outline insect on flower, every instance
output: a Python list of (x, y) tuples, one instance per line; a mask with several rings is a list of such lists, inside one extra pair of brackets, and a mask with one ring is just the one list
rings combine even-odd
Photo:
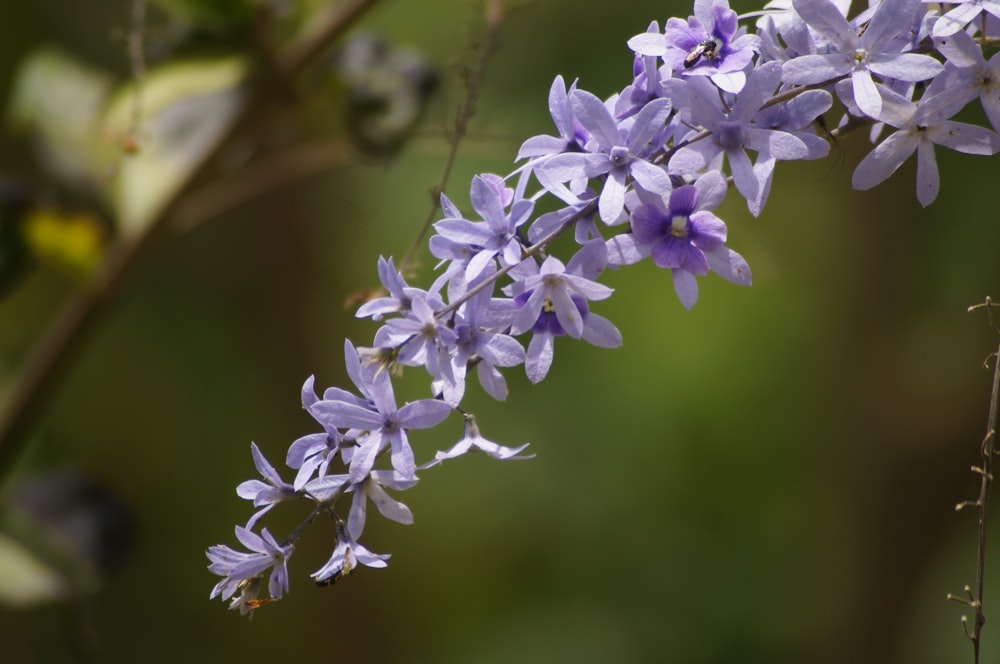
[(330, 586), (335, 584), (342, 579), (346, 574), (342, 571), (337, 571), (331, 576), (325, 579), (318, 580), (315, 582), (316, 586), (321, 587), (325, 587)]
[[(344, 554), (341, 568), (333, 572), (333, 574), (326, 578), (316, 580), (315, 583), (317, 587), (327, 587), (335, 584), (343, 578), (351, 573), (356, 565), (352, 556), (349, 546)], [(342, 542), (346, 541), (347, 535), (344, 521), (336, 514), (331, 512), (331, 518), (335, 520), (336, 535), (338, 542)]]
[(719, 42), (714, 38), (710, 38), (701, 41), (694, 47), (689, 52), (684, 60), (684, 67), (688, 69), (695, 66), (703, 57), (710, 60), (716, 58), (718, 50), (720, 46)]

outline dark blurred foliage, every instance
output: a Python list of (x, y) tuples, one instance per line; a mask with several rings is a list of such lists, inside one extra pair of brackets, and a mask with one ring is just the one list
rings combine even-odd
[[(316, 588), (306, 576), (329, 555), (333, 531), (314, 527), (300, 543), (292, 563), (292, 594), (246, 621), (208, 598), (207, 545), (234, 542), (232, 527), (250, 516), (234, 486), (253, 475), (251, 439), (278, 463), (291, 440), (316, 428), (299, 407), (299, 386), (313, 372), (320, 386), (343, 384), (343, 337), (364, 343), (375, 330), (340, 307), (349, 294), (376, 286), (375, 261), (379, 254), (402, 254), (418, 230), (447, 151), (443, 132), (462, 93), (455, 71), (477, 39), (478, 2), (437, 1), (381, 4), (359, 27), (440, 66), (442, 95), (391, 163), (337, 163), (229, 207), (161, 243), (125, 288), (54, 394), (9, 484), (52, 467), (79, 466), (126, 502), (141, 534), (130, 557), (86, 606), (0, 609), (0, 646), (4, 662), (198, 662), (316, 658), (376, 662), (776, 662), (910, 664), (970, 661), (957, 606), (944, 598), (974, 580), (975, 516), (952, 509), (978, 489), (971, 472), (984, 431), (990, 377), (981, 362), (997, 343), (982, 317), (964, 308), (1000, 291), (997, 161), (939, 152), (943, 192), (929, 210), (915, 203), (913, 163), (871, 192), (851, 191), (850, 172), (869, 147), (863, 131), (842, 140), (824, 162), (779, 166), (769, 205), (757, 220), (733, 194), (719, 213), (730, 224), (730, 244), (750, 261), (756, 281), (747, 290), (707, 277), (695, 310), (683, 312), (667, 276), (647, 265), (610, 275), (616, 294), (597, 310), (620, 326), (626, 346), (613, 352), (559, 340), (551, 377), (535, 388), (514, 372), (508, 404), (474, 396), (470, 402), (485, 437), (510, 446), (530, 439), (538, 458), (518, 463), (464, 458), (422, 473), (422, 484), (401, 496), (417, 517), (411, 528), (372, 519), (368, 546), (394, 555), (387, 570), (361, 570), (331, 588)], [(508, 5), (502, 42), (479, 92), (479, 109), (447, 192), (461, 206), (474, 172), (508, 172), (521, 139), (550, 130), (545, 93), (557, 73), (602, 96), (624, 85), (632, 67), (625, 41), (655, 20), (691, 13), (687, 5), (638, 0), (627, 5), (549, 0)], [(121, 77), (129, 70), (121, 35), (130, 20), (125, 2), (96, 3), (84, 13), (47, 1), (0, 4), (0, 89), (6, 99), (16, 68), (29, 49), (48, 43)], [(34, 269), (0, 304), (0, 378), (9, 379), (59, 304), (77, 286), (54, 269)], [(289, 109), (260, 133), (261, 140), (308, 140), (341, 132), (342, 99), (292, 94)], [(0, 169), (31, 186), (56, 188), (26, 142), (0, 134)], [(428, 458), (460, 437), (460, 423), (413, 438), (419, 456)], [(1000, 591), (1000, 548), (987, 567), (986, 614)], [(1000, 654), (1000, 621), (986, 624), (984, 661)], [(424, 396), (426, 379), (414, 370), (403, 397)], [(301, 515), (276, 513), (270, 529), (285, 533)], [(425, 254), (421, 282), (429, 284), (432, 260)], [(302, 86), (325, 84), (311, 73)]]
[(420, 120), (428, 99), (438, 86), (438, 77), (432, 65), (415, 51), (393, 47), (374, 35), (360, 34), (351, 38), (336, 52), (333, 64), (334, 70), (342, 84), (348, 134), (362, 151), (378, 156), (392, 155), (403, 146)]
[(106, 487), (78, 469), (57, 467), (42, 474), (19, 478), (5, 497), (5, 529), (13, 532), (21, 542), (31, 546), (39, 561), (47, 563), (58, 580), (52, 597), (36, 598), (24, 595), (26, 605), (47, 600), (70, 600), (100, 587), (104, 579), (118, 568), (130, 552), (134, 520), (127, 507)]
[(0, 295), (8, 291), (14, 284), (18, 282), (29, 264), (29, 252), (25, 235), (24, 216), (30, 205), (30, 194), (22, 187), (12, 181), (0, 179)]

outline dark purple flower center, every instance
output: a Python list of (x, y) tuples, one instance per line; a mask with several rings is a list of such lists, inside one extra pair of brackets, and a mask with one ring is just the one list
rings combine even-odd
[(745, 140), (745, 136), (742, 124), (740, 122), (728, 121), (724, 121), (719, 124), (719, 131), (718, 135), (720, 145), (726, 149), (734, 149), (743, 146)]
[(457, 346), (465, 348), (470, 348), (474, 346), (479, 331), (473, 326), (465, 323), (455, 326), (454, 330), (457, 336)]
[[(559, 322), (555, 311), (553, 302), (547, 297), (543, 302), (541, 314), (531, 329), (535, 333), (547, 333), (553, 336), (565, 336), (566, 332)], [(582, 319), (586, 320), (589, 310), (585, 299), (575, 295), (571, 295), (571, 299), (576, 307)]]

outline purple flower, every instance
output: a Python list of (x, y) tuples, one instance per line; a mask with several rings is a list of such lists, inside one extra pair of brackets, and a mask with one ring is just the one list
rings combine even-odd
[(899, 52), (908, 46), (908, 34), (921, 0), (884, 0), (879, 4), (866, 28), (860, 35), (848, 22), (831, 0), (793, 0), (794, 9), (808, 25), (829, 39), (835, 51), (826, 53), (804, 55), (786, 62), (783, 69), (783, 81), (804, 86), (851, 75), (854, 97), (860, 110), (870, 117), (877, 118), (883, 101), (871, 74), (885, 78), (913, 82), (932, 78), (942, 70), (942, 65), (935, 59), (925, 55)]
[[(657, 57), (636, 53), (633, 62), (633, 81), (622, 90), (615, 105), (614, 112), (615, 118), (624, 119), (633, 116), (641, 110), (648, 102), (665, 96)], [(648, 25), (647, 33), (660, 36), (658, 23), (654, 21)], [(665, 75), (669, 78), (670, 74), (668, 70)]]
[(411, 297), (419, 290), (408, 287), (401, 274), (396, 270), (392, 258), (386, 259), (381, 256), (378, 260), (378, 272), (381, 283), (388, 293), (387, 297), (380, 297), (363, 304), (356, 313), (357, 318), (370, 317), (376, 321), (380, 320), (385, 314), (405, 311), (409, 310)]
[[(591, 138), (588, 132), (576, 121), (570, 104), (564, 80), (560, 74), (554, 80), (550, 88), (548, 99), (549, 110), (559, 134), (558, 137), (546, 135), (537, 135), (526, 140), (521, 146), (516, 157), (516, 161), (531, 157), (533, 161), (553, 155), (568, 152), (583, 151), (583, 145)], [(570, 92), (575, 88), (575, 81), (570, 87)]]
[(628, 45), (636, 53), (649, 56), (659, 56), (672, 71), (682, 76), (709, 76), (716, 85), (729, 92), (739, 92), (745, 83), (743, 71), (752, 59), (757, 38), (745, 35), (737, 37), (738, 20), (735, 11), (731, 10), (726, 0), (716, 0), (712, 2), (695, 2), (695, 14), (687, 20), (672, 18), (668, 20), (663, 35), (650, 32), (642, 33), (629, 40)]
[(826, 90), (808, 90), (785, 102), (761, 109), (754, 116), (754, 122), (757, 126), (787, 132), (807, 146), (807, 154), (802, 159), (815, 159), (824, 158), (829, 155), (830, 145), (826, 139), (815, 134), (812, 125), (815, 120), (832, 107), (832, 96)]
[(979, 96), (986, 116), (995, 130), (1000, 131), (1000, 53), (994, 54), (989, 61), (985, 60), (980, 46), (969, 34), (960, 31), (945, 37), (935, 38), (935, 48), (947, 58), (944, 72), (933, 80), (925, 92), (925, 97), (943, 93), (969, 101)]
[[(764, 103), (768, 101), (780, 83), (781, 75), (781, 63), (769, 62), (756, 68), (750, 75), (746, 85), (731, 106), (724, 105), (716, 88), (703, 78), (670, 81), (670, 89), (676, 101), (683, 108), (682, 115), (694, 126), (700, 125), (713, 134), (707, 139), (694, 141), (689, 145), (678, 149), (671, 161), (693, 161), (696, 154), (701, 164), (711, 164), (721, 151), (726, 155), (736, 188), (747, 201), (748, 208), (754, 216), (759, 215), (767, 199), (776, 160), (796, 160), (811, 157), (811, 149), (798, 137), (791, 133), (761, 126), (754, 121)], [(758, 162), (752, 165), (746, 153), (747, 148), (758, 152)], [(692, 131), (688, 138), (693, 139), (699, 131)]]
[(695, 185), (687, 185), (674, 189), (667, 202), (648, 203), (637, 208), (631, 215), (632, 234), (615, 237), (608, 241), (609, 261), (613, 264), (631, 264), (649, 255), (658, 267), (670, 269), (677, 294), (685, 308), (689, 309), (697, 302), (698, 288), (695, 276), (706, 275), (711, 268), (724, 278), (740, 285), (750, 285), (751, 277), (749, 266), (740, 255), (726, 247), (726, 225), (711, 212), (721, 201), (726, 192), (726, 182), (720, 172), (713, 171), (700, 178)]
[(549, 256), (539, 269), (532, 261), (521, 265), (530, 266), (532, 271), (507, 288), (519, 306), (513, 320), (511, 334), (520, 334), (529, 330), (533, 335), (527, 350), (525, 364), (528, 377), (534, 384), (540, 382), (547, 374), (553, 359), (555, 337), (565, 335), (583, 339), (594, 345), (611, 348), (620, 346), (623, 341), (619, 332), (608, 320), (589, 311), (586, 301), (607, 299), (614, 290), (593, 280), (606, 266), (606, 250), (602, 241), (596, 240), (583, 247), (565, 267), (557, 258)]
[(215, 545), (209, 548), (206, 554), (210, 561), (209, 571), (224, 578), (215, 585), (210, 595), (210, 600), (220, 596), (224, 601), (239, 592), (230, 604), (230, 609), (239, 608), (242, 614), (252, 611), (258, 603), (257, 599), (261, 579), (266, 570), (271, 569), (268, 585), (269, 596), (273, 600), (279, 600), (289, 587), (287, 563), (295, 548), (291, 545), (281, 546), (265, 527), (260, 536), (245, 528), (236, 525), (235, 531), (236, 537), (250, 552), (238, 551), (226, 545)]
[[(761, 43), (761, 53), (765, 61), (776, 60), (783, 62), (798, 56), (817, 52), (817, 41), (823, 37), (810, 32), (809, 28), (793, 9), (792, 0), (771, 0), (764, 5), (762, 15), (757, 22), (757, 34)], [(849, 9), (850, 1), (839, 0), (835, 3), (840, 7), (842, 15)]]
[(585, 153), (570, 153), (557, 155), (547, 159), (535, 168), (536, 177), (546, 189), (570, 204), (579, 203), (579, 199), (561, 184), (577, 179), (586, 179), (606, 176), (599, 197), (598, 208), (601, 219), (608, 224), (616, 223), (623, 211), (626, 189), (630, 177), (639, 187), (651, 192), (660, 192), (670, 187), (669, 178), (663, 169), (647, 160), (663, 145), (654, 138), (664, 130), (672, 103), (667, 99), (656, 99), (650, 102), (623, 127), (618, 124), (602, 101), (588, 91), (574, 90), (570, 95), (570, 102), (578, 121), (593, 135)]
[(913, 153), (917, 151), (917, 199), (925, 207), (935, 200), (939, 189), (939, 177), (933, 145), (937, 144), (968, 154), (991, 155), (1000, 150), (1000, 136), (985, 128), (949, 120), (965, 103), (964, 99), (945, 93), (925, 97), (915, 103), (891, 91), (883, 90), (883, 106), (877, 119), (898, 129), (879, 144), (859, 163), (852, 176), (852, 184), (856, 189), (864, 190), (872, 188), (892, 175)]
[[(586, 278), (573, 274), (555, 257), (549, 256), (535, 275), (526, 277), (516, 284), (518, 297), (521, 305), (513, 321), (511, 334), (521, 334), (534, 327), (543, 312), (553, 313), (564, 333), (574, 338), (581, 338), (583, 331), (583, 320), (571, 297), (576, 296), (585, 300), (602, 300), (608, 298), (613, 293), (613, 289)], [(589, 247), (598, 247), (601, 243), (593, 243)]]
[(301, 391), (303, 407), (324, 427), (324, 433), (309, 434), (294, 441), (289, 448), (286, 457), (286, 465), (293, 469), (299, 469), (292, 487), (299, 491), (317, 472), (321, 478), (325, 475), (330, 463), (339, 452), (342, 438), (340, 431), (330, 425), (313, 411), (313, 407), (319, 400), (314, 390), (314, 377), (310, 376), (305, 382)]
[(507, 386), (504, 378), (497, 368), (515, 366), (524, 362), (525, 354), (524, 349), (516, 339), (499, 331), (506, 323), (495, 324), (489, 320), (496, 317), (490, 311), (492, 300), (487, 289), (463, 304), (454, 317), (454, 331), (457, 336), (454, 353), (451, 359), (451, 383), (442, 382), (441, 389), (445, 402), (456, 406), (464, 394), (466, 375), (469, 367), (475, 365), (480, 384), (487, 393), (498, 400), (506, 400)]
[[(472, 206), (484, 221), (473, 222), (460, 217), (448, 217), (434, 224), (435, 232), (448, 241), (466, 249), (469, 259), (464, 273), (467, 281), (475, 279), (494, 258), (499, 258), (502, 265), (515, 265), (521, 261), (522, 246), (516, 231), (529, 219), (535, 203), (528, 200), (511, 201), (509, 190), (505, 189), (501, 177), (493, 175), (473, 177), (470, 197)], [(509, 206), (509, 213), (504, 210)]]
[(347, 524), (347, 530), (352, 540), (359, 539), (363, 531), (366, 519), (367, 503), (369, 499), (374, 503), (382, 516), (398, 523), (409, 525), (413, 523), (413, 514), (406, 505), (392, 498), (385, 492), (384, 487), (399, 491), (414, 487), (417, 481), (415, 477), (405, 478), (395, 471), (381, 471), (375, 470), (359, 483), (350, 487), (354, 494)]
[[(465, 281), (465, 269), (469, 261), (478, 251), (477, 247), (447, 238), (439, 234), (434, 234), (428, 242), (429, 252), (435, 257), (441, 260), (441, 264), (448, 263), (447, 269), (433, 284), (430, 291), (435, 293), (439, 292), (443, 284), (457, 282), (464, 287)], [(464, 219), (463, 212), (443, 193), (440, 198), (441, 208), (445, 218)]]
[(337, 534), (337, 544), (328, 561), (320, 568), (311, 574), (317, 584), (335, 583), (344, 576), (349, 574), (360, 564), (374, 568), (383, 568), (387, 566), (386, 560), (391, 556), (387, 554), (374, 554), (362, 545), (353, 540), (338, 521)]
[(445, 460), (461, 456), (469, 452), (478, 451), (498, 460), (521, 459), (528, 459), (533, 458), (535, 454), (525, 455), (519, 454), (528, 446), (528, 442), (518, 448), (505, 447), (486, 439), (481, 436), (474, 414), (465, 414), (464, 429), (464, 435), (462, 439), (447, 451), (438, 451), (432, 461), (421, 467), (428, 468), (438, 464)]
[(412, 450), (408, 441), (407, 430), (429, 428), (437, 425), (450, 414), (452, 407), (442, 401), (427, 399), (409, 403), (397, 409), (390, 377), (387, 372), (380, 372), (372, 376), (366, 387), (372, 398), (372, 404), (359, 405), (356, 401), (334, 400), (321, 402), (324, 416), (330, 418), (331, 425), (341, 428), (356, 428), (370, 432), (351, 458), (350, 479), (352, 484), (358, 484), (371, 472), (376, 458), (383, 449), (389, 448), (392, 466), (406, 478), (413, 479), (416, 468)]
[(409, 366), (424, 366), (432, 376), (439, 377), (442, 371), (449, 368), (449, 349), (453, 347), (457, 340), (457, 336), (446, 320), (440, 319), (435, 315), (434, 308), (443, 308), (443, 303), (435, 297), (433, 301), (428, 301), (428, 295), (422, 292), (412, 297), (410, 310), (400, 318), (391, 319), (377, 333), (374, 341), (377, 346), (398, 349), (396, 360), (401, 364)]
[(237, 494), (242, 498), (253, 501), (254, 507), (263, 507), (251, 517), (246, 526), (249, 530), (258, 520), (278, 503), (291, 499), (298, 498), (300, 494), (293, 485), (283, 481), (275, 469), (265, 458), (255, 443), (251, 443), (251, 448), (255, 466), (258, 471), (267, 482), (254, 479), (243, 482), (237, 487)]

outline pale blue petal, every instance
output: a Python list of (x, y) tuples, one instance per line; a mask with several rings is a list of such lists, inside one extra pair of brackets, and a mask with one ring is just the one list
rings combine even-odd
[(568, 142), (564, 138), (545, 135), (538, 135), (525, 140), (520, 147), (515, 160), (516, 161), (527, 158), (564, 152), (568, 147)]
[(370, 486), (378, 486), (369, 478), (363, 481), (362, 487), (356, 487), (352, 500), (347, 522), (347, 531), (351, 538), (355, 540), (359, 538), (363, 533), (366, 517), (367, 509), (366, 488)]
[(591, 281), (596, 280), (607, 264), (607, 250), (602, 240), (594, 240), (588, 242), (570, 258), (565, 271), (571, 275), (577, 275)]
[(730, 167), (737, 190), (743, 197), (749, 201), (755, 200), (759, 192), (759, 184), (753, 171), (752, 165), (749, 158), (741, 147), (726, 152), (729, 159)]
[[(937, 51), (943, 55), (948, 61), (957, 67), (964, 68), (985, 64), (981, 48), (972, 36), (962, 31), (956, 31), (953, 35), (943, 36), (935, 36), (934, 45)], [(940, 22), (940, 18), (935, 26)]]
[(372, 469), (375, 461), (382, 448), (383, 438), (380, 430), (372, 430), (360, 447), (356, 448), (351, 461), (349, 472), (349, 480), (351, 484), (358, 484), (366, 478)]
[(804, 55), (787, 61), (782, 66), (782, 80), (787, 83), (799, 85), (811, 85), (827, 81), (842, 76), (851, 71), (851, 61), (848, 55), (841, 53)]
[(926, 207), (936, 199), (939, 191), (939, 175), (933, 145), (930, 141), (921, 141), (917, 146), (917, 175), (916, 190), (917, 198), (921, 205)]
[(627, 143), (635, 153), (643, 152), (656, 133), (660, 131), (666, 124), (666, 120), (671, 111), (672, 105), (669, 99), (659, 98), (646, 103), (635, 117), (627, 139)]
[(771, 95), (781, 82), (782, 74), (782, 66), (780, 62), (773, 61), (759, 65), (756, 70), (752, 72), (748, 86), (737, 98), (729, 115), (731, 120), (738, 120), (744, 123), (748, 122), (752, 116)]
[(630, 166), (630, 172), (636, 183), (643, 189), (648, 192), (656, 194), (669, 194), (671, 190), (671, 184), (670, 179), (666, 172), (660, 167), (643, 160), (636, 160)]
[[(736, 94), (742, 91), (746, 85), (746, 75), (741, 70), (736, 72), (718, 73), (711, 75), (711, 80), (721, 89), (726, 92)], [(748, 61), (752, 56), (751, 52), (747, 57)]]
[(917, 139), (910, 137), (906, 131), (897, 131), (873, 149), (857, 166), (852, 176), (852, 186), (859, 190), (867, 190), (879, 184), (892, 175), (914, 151), (917, 145)]
[(390, 461), (394, 469), (407, 478), (415, 478), (416, 466), (413, 452), (408, 442), (406, 431), (402, 429), (393, 432), (390, 436), (391, 449), (390, 450)]
[(883, 53), (872, 55), (869, 60), (869, 69), (876, 74), (883, 77), (905, 81), (920, 81), (929, 79), (938, 75), (944, 68), (942, 64), (930, 56), (913, 53)]
[(609, 173), (599, 198), (598, 207), (601, 220), (607, 224), (614, 223), (623, 211), (626, 187), (625, 182), (625, 171), (621, 169), (613, 169)]
[(718, 171), (709, 171), (700, 177), (694, 184), (698, 191), (698, 201), (696, 209), (708, 211), (715, 209), (723, 200), (728, 190), (728, 184), (724, 175)]
[(495, 399), (499, 401), (505, 401), (507, 397), (508, 392), (505, 380), (502, 374), (494, 367), (485, 363), (480, 363), (477, 367), (477, 374), (480, 384), (487, 393)]
[(434, 427), (448, 417), (453, 409), (445, 402), (433, 399), (425, 399), (405, 404), (399, 411), (397, 418), (401, 427), (412, 429), (424, 429)]
[(809, 152), (807, 146), (796, 135), (783, 131), (759, 128), (752, 126), (747, 126), (745, 130), (745, 146), (765, 156), (772, 157), (782, 160), (796, 160), (805, 158)]
[(853, 51), (858, 41), (857, 34), (844, 16), (834, 4), (828, 0), (792, 0), (792, 4), (797, 14), (811, 27), (837, 45), (840, 51)]
[(583, 330), (582, 338), (589, 343), (596, 346), (606, 348), (617, 348), (621, 346), (623, 342), (622, 336), (618, 329), (606, 318), (591, 312), (588, 315)]
[(858, 39), (858, 43), (864, 48), (871, 51), (876, 51), (884, 44), (892, 41), (896, 36), (908, 31), (921, 4), (921, 0), (883, 0), (877, 7), (863, 34)]
[(994, 155), (1000, 148), (1000, 136), (986, 128), (959, 122), (945, 121), (928, 130), (928, 138), (933, 142), (963, 153), (981, 155)]
[(545, 333), (538, 333), (533, 335), (528, 348), (525, 365), (527, 377), (531, 383), (536, 384), (545, 378), (553, 362), (554, 351), (552, 335)]
[(932, 36), (935, 38), (951, 36), (961, 30), (981, 12), (982, 8), (981, 4), (977, 2), (964, 2), (957, 5), (949, 11), (937, 19), (932, 30)]
[(344, 429), (348, 428), (371, 429), (381, 427), (383, 418), (379, 413), (357, 404), (340, 401), (321, 401), (316, 403), (316, 408), (322, 408), (324, 416), (328, 418), (332, 426)]
[(590, 131), (593, 137), (605, 152), (609, 152), (613, 147), (623, 145), (623, 140), (617, 124), (602, 101), (593, 94), (583, 90), (574, 90), (569, 96), (571, 106), (579, 122)]
[(561, 135), (565, 140), (574, 136), (574, 118), (567, 94), (565, 83), (561, 75), (557, 75), (550, 88), (548, 99), (549, 110), (555, 124)]
[(369, 481), (365, 487), (365, 491), (382, 516), (388, 519), (404, 525), (411, 525), (413, 522), (413, 516), (411, 510), (404, 504), (394, 499), (387, 494), (384, 489), (375, 482)]
[(564, 274), (561, 278), (571, 287), (572, 291), (588, 300), (601, 300), (606, 299), (613, 294), (614, 289), (586, 278), (571, 274)]
[(608, 261), (610, 265), (630, 265), (638, 262), (649, 255), (651, 249), (650, 245), (639, 245), (636, 241), (635, 237), (630, 233), (625, 234), (619, 234), (608, 240), (606, 244), (608, 255)]
[(486, 245), (494, 237), (487, 225), (480, 222), (473, 222), (462, 219), (446, 219), (433, 224), (436, 232), (452, 241), (464, 244)]
[(741, 255), (725, 246), (704, 253), (711, 269), (721, 277), (735, 284), (746, 286), (751, 285), (752, 276), (749, 265)]
[(852, 71), (853, 92), (855, 101), (862, 112), (872, 118), (878, 118), (882, 109), (882, 98), (879, 91), (870, 74), (866, 69)]
[(646, 32), (635, 36), (628, 40), (627, 44), (629, 48), (640, 55), (653, 56), (662, 56), (667, 50), (667, 45), (666, 40), (663, 34)]
[(503, 334), (497, 334), (492, 336), (486, 344), (478, 349), (477, 353), (489, 364), (504, 367), (515, 366), (524, 362), (525, 351), (519, 342), (511, 336)]
[(269, 481), (273, 486), (281, 486), (283, 482), (276, 470), (266, 459), (256, 444), (252, 442), (251, 447), (253, 460), (256, 468), (262, 477)]
[(672, 271), (673, 284), (677, 295), (685, 309), (690, 310), (698, 300), (698, 286), (696, 278), (690, 273), (680, 268), (673, 268)]

